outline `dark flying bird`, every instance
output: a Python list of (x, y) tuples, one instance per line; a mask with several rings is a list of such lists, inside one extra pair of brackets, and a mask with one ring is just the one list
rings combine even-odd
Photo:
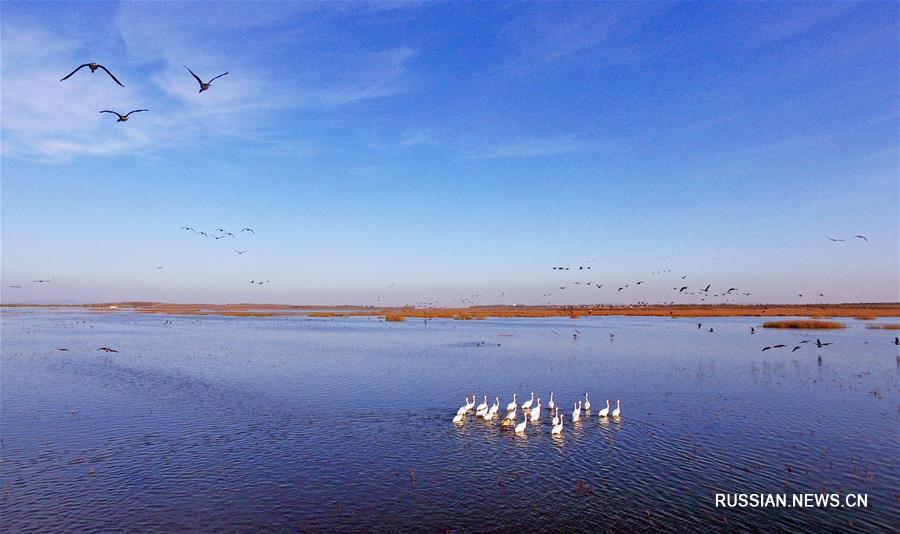
[(59, 81), (64, 81), (70, 77), (82, 68), (89, 67), (90, 71), (93, 73), (99, 68), (106, 72), (117, 84), (123, 87), (125, 86), (106, 68), (102, 65), (92, 62), (90, 63), (83, 64), (64, 77)]
[(198, 76), (185, 65), (186, 70), (187, 69), (200, 85), (200, 93), (209, 89), (212, 82), (216, 79), (228, 74), (228, 72), (219, 75), (209, 80), (209, 82), (204, 83)]
[(685, 279), (687, 275), (685, 275), (680, 278), (683, 280)]
[(751, 326), (751, 334), (755, 334), (755, 328)]
[(697, 328), (698, 330), (702, 327), (702, 323), (698, 322), (697, 324)]
[(687, 288), (688, 290), (688, 286), (684, 286), (679, 289), (679, 293), (680, 293), (686, 290)]
[(33, 283), (48, 283), (52, 280), (44, 279), (41, 279), (37, 280), (33, 280)]
[(833, 242), (842, 242), (847, 240), (845, 239), (841, 239), (829, 237), (826, 238)]
[(118, 350), (107, 347), (101, 347), (96, 350), (100, 351), (102, 351), (101, 350), (108, 353), (116, 353), (120, 352)]
[(823, 343), (818, 339), (816, 339), (816, 344), (817, 348), (822, 348), (820, 347), (826, 346), (832, 344), (832, 342), (824, 343)]
[(801, 346), (798, 345), (793, 348), (791, 352), (795, 352), (797, 350), (801, 349)]
[(233, 251), (239, 255), (243, 254), (247, 251), (246, 250), (238, 251), (239, 250), (235, 250)]
[(247, 231), (255, 234), (255, 231), (253, 229), (249, 228), (243, 228), (242, 227), (241, 232)]
[(894, 344), (896, 345), (900, 345), (900, 337), (895, 337)]
[(705, 292), (709, 292), (708, 291), (711, 286), (711, 284), (707, 285), (705, 289), (699, 291)]
[(196, 230), (191, 227), (190, 227), (183, 226), (179, 228), (181, 229), (188, 230), (192, 231), (196, 233)]
[(868, 240), (866, 236), (862, 235), (855, 235), (851, 237), (855, 238), (862, 239), (868, 242)]
[(100, 113), (110, 113), (114, 114), (118, 116), (117, 122), (124, 122), (128, 120), (130, 114), (137, 112), (143, 112), (150, 111), (147, 109), (136, 109), (138, 110), (133, 110), (129, 112), (124, 115), (122, 115), (114, 111), (104, 110), (100, 111)]
[(62, 351), (69, 351), (69, 349), (67, 348), (58, 348), (55, 350)]

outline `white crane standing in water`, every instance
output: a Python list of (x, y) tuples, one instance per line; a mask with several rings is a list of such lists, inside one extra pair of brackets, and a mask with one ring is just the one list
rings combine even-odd
[(541, 410), (541, 401), (538, 397), (536, 407), (531, 410), (530, 418), (531, 422), (537, 422), (540, 420)]
[(606, 400), (606, 408), (600, 410), (599, 414), (598, 414), (600, 418), (605, 418), (609, 415), (610, 407), (610, 400)]

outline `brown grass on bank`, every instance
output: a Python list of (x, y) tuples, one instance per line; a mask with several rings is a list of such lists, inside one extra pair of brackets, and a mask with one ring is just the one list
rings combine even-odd
[(182, 315), (232, 315), (242, 313), (266, 314), (263, 316), (287, 316), (336, 317), (359, 316), (383, 317), (387, 314), (401, 315), (407, 318), (440, 318), (466, 320), (492, 318), (529, 318), (568, 317), (574, 319), (587, 316), (631, 316), (687, 318), (753, 316), (771, 318), (786, 318), (805, 317), (818, 320), (830, 318), (859, 317), (891, 318), (900, 317), (900, 303), (867, 303), (787, 305), (783, 304), (713, 305), (692, 304), (678, 305), (595, 305), (553, 306), (525, 305), (517, 306), (491, 305), (460, 308), (438, 308), (288, 305), (239, 303), (233, 304), (164, 303), (156, 302), (110, 302), (82, 305), (1, 305), (5, 308), (37, 306), (43, 308), (88, 309), (95, 312), (113, 313), (126, 311), (153, 314)]
[(392, 313), (394, 314), (386, 314), (385, 317), (385, 321), (390, 322), (400, 322), (405, 321), (405, 319), (404, 315), (400, 314)]
[(879, 323), (877, 324), (870, 324), (866, 325), (866, 329), (875, 329), (896, 330), (900, 330), (900, 324), (884, 323)]
[(841, 329), (846, 327), (843, 324), (832, 321), (810, 320), (789, 320), (785, 321), (768, 321), (762, 324), (764, 328), (804, 329)]

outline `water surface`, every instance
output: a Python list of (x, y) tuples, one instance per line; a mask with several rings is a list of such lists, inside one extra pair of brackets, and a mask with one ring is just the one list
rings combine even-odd
[[(2, 530), (362, 530), (639, 530), (693, 528), (818, 530), (842, 528), (890, 530), (896, 527), (898, 396), (896, 331), (865, 329), (865, 322), (848, 321), (846, 330), (813, 332), (761, 329), (758, 317), (697, 320), (629, 317), (384, 322), (376, 318), (265, 318), (179, 317), (73, 311), (18, 310), (3, 312), (0, 399), (2, 414)], [(470, 416), (460, 427), (450, 420), (467, 395), (528, 399), (532, 390), (546, 403), (550, 391), (570, 417), (573, 402), (589, 391), (594, 411), (552, 438), (548, 414), (521, 437)], [(868, 493), (867, 509), (716, 509), (712, 495), (719, 493)], [(622, 401), (623, 418), (600, 422), (595, 415), (607, 399)], [(818, 337), (834, 344), (820, 349), (801, 341)], [(788, 348), (761, 352), (762, 347), (779, 343)], [(119, 353), (97, 352), (100, 346), (114, 347)]]

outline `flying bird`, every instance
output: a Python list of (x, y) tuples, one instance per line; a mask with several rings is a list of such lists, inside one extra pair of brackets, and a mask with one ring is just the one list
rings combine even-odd
[(107, 347), (101, 347), (96, 350), (100, 351), (102, 351), (101, 350), (108, 353), (116, 353), (120, 352), (118, 350)]
[(239, 255), (245, 254), (246, 250), (238, 251), (239, 250), (235, 250), (233, 251)]
[(209, 89), (212, 82), (216, 79), (228, 74), (228, 72), (219, 75), (209, 80), (209, 82), (204, 83), (194, 72), (185, 65), (186, 70), (187, 69), (200, 85), (200, 89), (199, 92), (201, 93)]
[(33, 280), (33, 283), (48, 283), (52, 280), (44, 279), (41, 279), (37, 280)]
[(136, 109), (138, 110), (133, 110), (129, 112), (124, 115), (122, 115), (114, 111), (104, 110), (100, 111), (100, 113), (110, 113), (114, 114), (118, 116), (117, 122), (124, 122), (128, 120), (130, 114), (137, 112), (143, 112), (150, 111), (147, 109)]
[(868, 240), (866, 236), (862, 235), (855, 235), (851, 237), (855, 238), (862, 239), (868, 242)]
[(55, 350), (62, 351), (69, 351), (69, 349), (67, 348), (58, 348)]
[(686, 290), (687, 288), (688, 290), (688, 286), (684, 286), (679, 289), (679, 293), (680, 293)]
[(92, 62), (83, 64), (64, 77), (59, 81), (63, 81), (67, 79), (84, 67), (88, 67), (93, 74), (98, 68), (106, 72), (116, 83), (122, 87), (124, 86), (107, 68), (102, 65)]
[(821, 348), (821, 347), (830, 345), (833, 342), (823, 343), (818, 339), (816, 339), (816, 344), (817, 348)]
[(826, 238), (833, 242), (842, 242), (847, 240), (845, 239), (841, 239), (829, 237)]
[(254, 233), (255, 235), (255, 231), (251, 228), (242, 228), (240, 232), (249, 231), (247, 232)]
[(791, 352), (795, 352), (797, 350), (801, 349), (801, 346), (798, 345), (793, 348)]

